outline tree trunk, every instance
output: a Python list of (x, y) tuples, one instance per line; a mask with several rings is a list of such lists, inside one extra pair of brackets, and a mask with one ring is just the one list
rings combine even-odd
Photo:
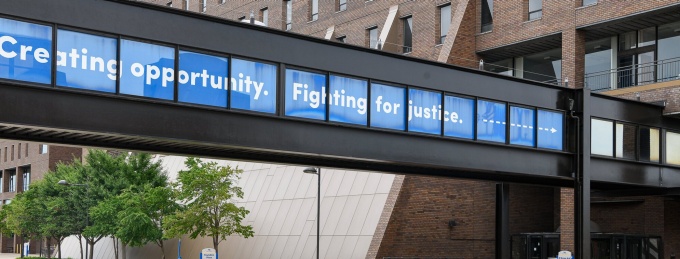
[(122, 248), (122, 259), (127, 259), (127, 255), (126, 250), (127, 248), (127, 244), (123, 242), (121, 242)]
[(24, 258), (24, 240), (23, 236), (20, 236), (20, 258)]
[(114, 249), (114, 257), (115, 259), (119, 259), (119, 258), (118, 241), (116, 237), (114, 237), (112, 238)]
[(90, 242), (92, 243), (88, 245), (90, 245), (89, 255), (90, 253), (89, 258), (91, 259), (95, 258), (93, 256), (94, 253), (93, 252), (94, 248), (93, 250), (95, 244), (94, 242)]
[(49, 237), (46, 239), (47, 253), (47, 258), (50, 259), (52, 255), (50, 252), (51, 239), (53, 238)]
[(83, 235), (78, 235), (79, 243), (80, 251), (81, 259), (85, 259), (83, 252), (82, 236)]
[(164, 245), (163, 240), (160, 240), (159, 246), (160, 246), (162, 253), (162, 259), (166, 259), (164, 248)]
[[(62, 259), (62, 255), (61, 244), (63, 240), (62, 238), (62, 241), (59, 241), (58, 239), (58, 258), (61, 259)], [(82, 250), (81, 251), (82, 253)]]
[(219, 259), (218, 250), (218, 246), (219, 244), (218, 239), (217, 237), (213, 237), (213, 243), (215, 251), (216, 254)]
[(94, 259), (94, 246), (95, 242), (94, 241), (90, 242), (88, 241), (90, 248), (90, 254), (88, 258), (93, 259)]

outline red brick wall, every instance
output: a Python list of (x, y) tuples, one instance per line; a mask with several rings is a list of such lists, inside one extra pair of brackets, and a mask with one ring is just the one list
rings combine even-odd
[(664, 225), (665, 235), (663, 241), (665, 254), (665, 258), (670, 258), (671, 254), (676, 254), (676, 258), (680, 258), (680, 200), (676, 198), (672, 200), (670, 199), (664, 201), (664, 205), (665, 209), (664, 213), (665, 215)]
[(528, 233), (535, 232), (554, 232), (556, 228), (554, 226), (554, 188), (528, 185), (510, 184), (509, 217), (510, 227), (509, 225), (510, 234)]
[[(443, 178), (415, 176), (406, 176), (376, 258), (389, 257), (407, 257), (411, 256), (426, 257), (433, 257), (454, 256), (462, 258), (493, 258), (495, 253), (495, 183)], [(455, 220), (457, 225), (449, 228), (448, 224), (449, 220)]]
[(614, 96), (627, 99), (636, 100), (639, 94), (640, 101), (648, 102), (657, 101), (666, 101), (666, 107), (664, 110), (665, 113), (680, 112), (680, 81), (676, 84), (678, 85), (655, 89), (643, 90), (646, 88), (642, 88), (638, 91), (634, 91), (631, 87), (631, 92), (620, 94), (614, 94)]

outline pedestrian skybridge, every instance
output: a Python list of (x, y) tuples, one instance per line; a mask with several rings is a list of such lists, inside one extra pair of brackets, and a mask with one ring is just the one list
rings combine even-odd
[(680, 184), (680, 122), (662, 116), (663, 106), (592, 94), (588, 90), (564, 88), (335, 42), (159, 6), (126, 1), (82, 0), (4, 0), (0, 2), (0, 138), (178, 154), (412, 174), (574, 187), (576, 195), (577, 250), (589, 255), (589, 207), (591, 183), (595, 189), (648, 191), (660, 194), (676, 192)]
[[(391, 172), (571, 186), (577, 170), (577, 156), (590, 165), (592, 182), (606, 186), (622, 184), (644, 187), (679, 187), (680, 181), (679, 122), (661, 116), (663, 107), (625, 100), (452, 66), (162, 7), (125, 1), (1, 1), (0, 6), (0, 137), (66, 144), (128, 149), (286, 163), (305, 164)], [(571, 118), (571, 109), (579, 119)], [(584, 150), (575, 156), (577, 147)]]

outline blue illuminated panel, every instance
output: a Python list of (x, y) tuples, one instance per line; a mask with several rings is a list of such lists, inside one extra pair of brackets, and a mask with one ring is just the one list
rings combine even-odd
[(559, 150), (563, 150), (564, 114), (560, 112), (557, 112), (542, 110), (539, 109), (537, 119), (537, 146), (540, 148), (552, 149)]
[(444, 135), (454, 137), (470, 139), (474, 139), (474, 121), (475, 103), (474, 99), (451, 96), (445, 96), (444, 125)]
[(367, 125), (367, 117), (368, 103), (367, 99), (368, 89), (368, 85), (367, 81), (332, 75), (330, 77), (330, 82), (329, 105), (330, 103), (329, 120), (331, 121), (362, 125)]
[(174, 59), (175, 49), (168, 47), (128, 40), (121, 40), (121, 52), (120, 56), (122, 65), (120, 84), (120, 93), (153, 98), (169, 100), (174, 100)]
[(535, 127), (534, 123), (535, 119), (535, 111), (531, 109), (513, 106), (510, 106), (510, 144), (526, 146), (530, 146), (531, 147), (535, 146)]
[(506, 137), (506, 107), (505, 103), (495, 102), (490, 101), (478, 100), (477, 111), (477, 139), (481, 140), (505, 143)]
[(58, 30), (57, 43), (57, 85), (67, 87), (105, 92), (115, 93), (116, 89), (117, 66), (117, 39), (81, 33), (65, 30)]
[(399, 130), (405, 130), (406, 126), (406, 111), (407, 107), (405, 107), (406, 99), (406, 88), (389, 86), (380, 84), (371, 84), (371, 121), (371, 127)]
[(276, 113), (276, 107), (277, 66), (269, 64), (232, 58), (231, 70), (231, 108), (268, 113)]
[(291, 69), (286, 69), (285, 100), (285, 115), (290, 116), (321, 120), (325, 120), (326, 115), (325, 94), (326, 75), (322, 74), (308, 72)]
[(409, 89), (409, 94), (408, 119), (409, 123), (408, 130), (411, 132), (416, 132), (441, 135), (441, 93), (414, 89)]
[(229, 66), (227, 58), (197, 53), (185, 51), (179, 51), (178, 94), (178, 101), (183, 102), (192, 103), (227, 108), (228, 74), (228, 68)]
[(0, 18), (0, 78), (47, 84), (51, 83), (52, 68), (50, 62), (52, 47), (52, 27), (41, 25)]

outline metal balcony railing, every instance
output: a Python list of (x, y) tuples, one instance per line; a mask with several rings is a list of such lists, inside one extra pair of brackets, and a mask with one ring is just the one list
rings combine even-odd
[(653, 83), (671, 81), (680, 79), (680, 58), (673, 58), (664, 60), (622, 67), (615, 69), (591, 73), (585, 75), (585, 86), (589, 88), (594, 92), (598, 92), (629, 87), (649, 84)]

